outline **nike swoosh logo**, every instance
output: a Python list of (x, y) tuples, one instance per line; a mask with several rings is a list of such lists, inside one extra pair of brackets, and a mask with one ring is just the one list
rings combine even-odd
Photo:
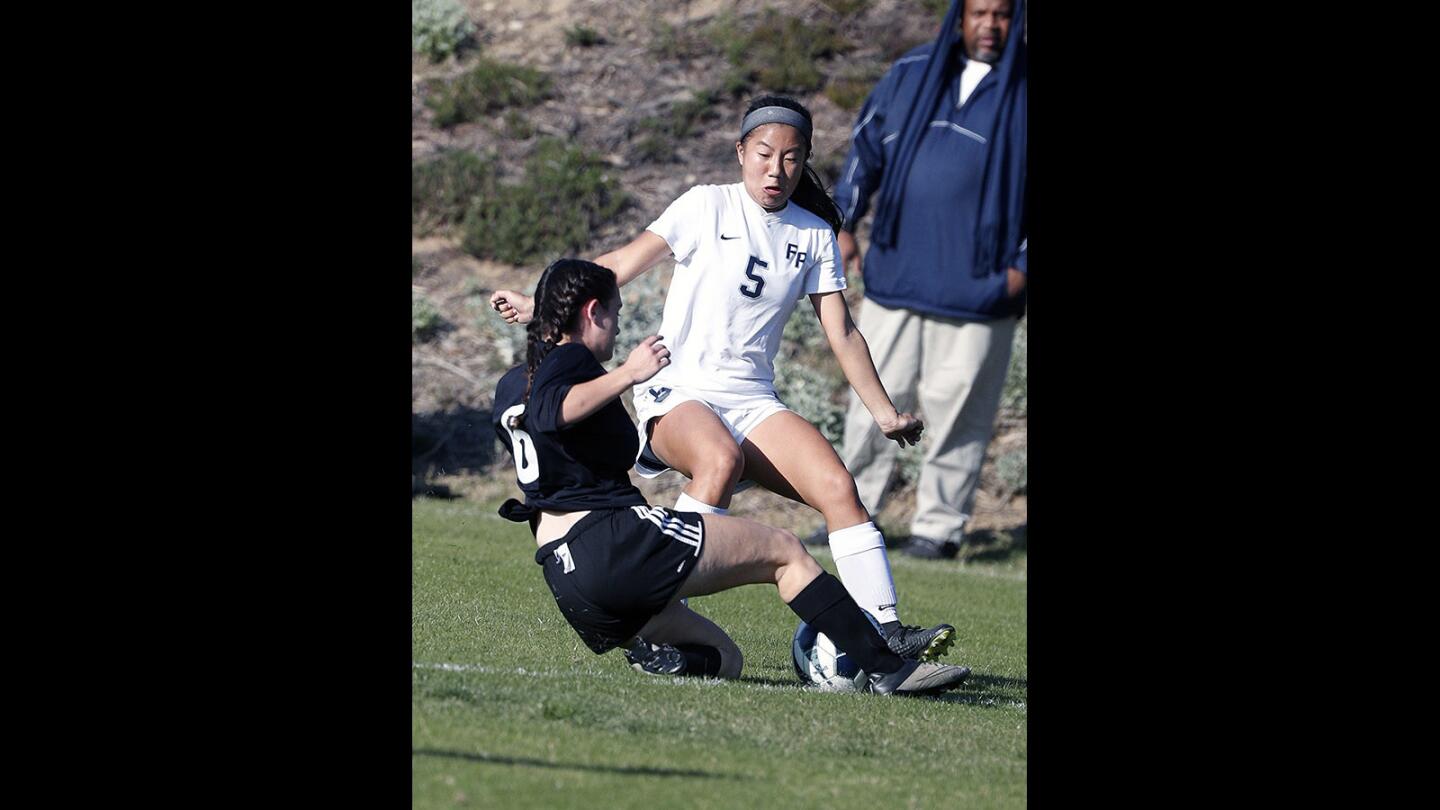
[(722, 234), (720, 237), (723, 240), (738, 239), (738, 236), (726, 236)]

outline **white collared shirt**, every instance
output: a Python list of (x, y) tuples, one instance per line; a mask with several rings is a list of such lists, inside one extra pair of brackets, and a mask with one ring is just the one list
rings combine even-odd
[(957, 106), (962, 106), (985, 75), (989, 73), (992, 67), (990, 64), (973, 59), (968, 59), (960, 77), (960, 96)]

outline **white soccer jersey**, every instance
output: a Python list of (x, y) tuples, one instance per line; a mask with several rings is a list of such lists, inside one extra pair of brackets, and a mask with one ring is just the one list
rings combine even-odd
[(680, 197), (647, 229), (664, 238), (677, 260), (659, 332), (671, 353), (671, 364), (635, 390), (660, 386), (721, 393), (750, 394), (773, 392), (773, 364), (785, 325), (798, 301), (806, 295), (845, 289), (846, 284), (833, 231), (823, 219), (792, 202), (776, 213), (767, 212), (749, 196), (742, 184), (695, 186)]

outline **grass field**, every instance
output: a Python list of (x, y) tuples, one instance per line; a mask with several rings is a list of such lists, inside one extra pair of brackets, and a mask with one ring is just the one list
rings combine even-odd
[[(1027, 746), (1026, 560), (1023, 553), (1000, 563), (927, 562), (890, 553), (903, 618), (912, 623), (952, 622), (960, 636), (946, 660), (973, 668), (965, 687), (936, 698), (907, 699), (855, 694), (824, 694), (799, 686), (789, 660), (789, 642), (798, 620), (777, 598), (774, 587), (755, 585), (691, 601), (691, 605), (726, 629), (747, 655), (741, 681), (646, 678), (630, 671), (618, 651), (595, 657), (562, 619), (541, 576), (527, 527), (502, 520), (487, 503), (417, 499), (413, 503), (412, 799), (415, 808), (456, 807), (696, 808), (847, 807), (1022, 807), (1026, 804)], [(815, 555), (828, 571), (836, 572), (827, 551)]]

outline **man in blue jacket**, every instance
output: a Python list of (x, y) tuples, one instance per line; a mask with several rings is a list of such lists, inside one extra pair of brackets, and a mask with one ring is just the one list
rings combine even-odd
[[(917, 504), (906, 553), (925, 558), (954, 557), (973, 505), (979, 475), (999, 407), (1017, 321), (1024, 312), (1028, 273), (1026, 218), (1026, 88), (1027, 58), (1022, 0), (954, 0), (936, 41), (917, 47), (898, 60), (874, 88), (860, 112), (835, 196), (846, 218), (838, 240), (847, 269), (858, 253), (853, 231), (874, 202), (875, 218), (863, 268), (864, 296), (859, 320), (886, 388), (901, 411), (914, 409), (917, 391), (931, 442), (917, 486)], [(856, 480), (860, 497), (872, 514), (879, 512), (894, 467), (896, 446), (879, 433), (864, 406), (852, 391), (842, 456)]]

